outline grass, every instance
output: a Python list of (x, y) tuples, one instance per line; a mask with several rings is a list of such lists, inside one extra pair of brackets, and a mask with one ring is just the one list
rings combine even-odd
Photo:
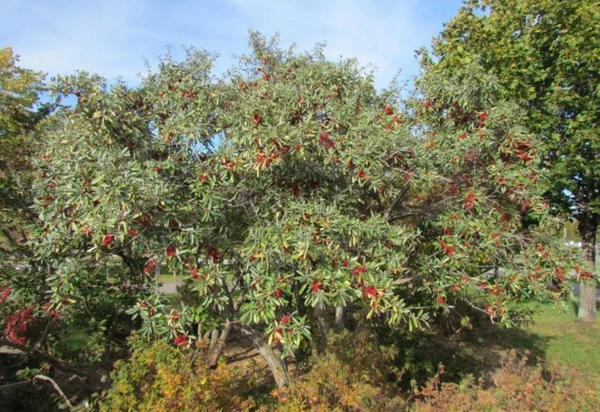
[(543, 304), (530, 302), (523, 304), (524, 307), (533, 311), (533, 324), (520, 329), (506, 330), (501, 337), (506, 345), (521, 349), (531, 350), (534, 355), (542, 357), (549, 369), (575, 368), (591, 380), (596, 387), (600, 389), (600, 322), (597, 321), (593, 324), (578, 322), (575, 311), (548, 304)]
[(164, 274), (164, 273), (159, 275), (158, 279), (160, 283), (169, 283), (176, 282), (182, 280), (182, 278), (180, 277), (178, 278), (176, 277), (172, 274)]

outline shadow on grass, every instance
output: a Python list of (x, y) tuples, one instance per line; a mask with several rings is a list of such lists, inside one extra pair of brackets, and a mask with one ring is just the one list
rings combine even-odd
[(458, 383), (469, 377), (480, 380), (484, 386), (491, 384), (490, 377), (493, 372), (502, 367), (509, 353), (514, 349), (519, 356), (527, 356), (529, 365), (539, 365), (545, 370), (547, 348), (555, 337), (540, 335), (521, 328), (505, 328), (490, 324), (478, 326), (469, 331), (449, 336), (440, 331), (423, 332), (409, 336), (396, 333), (388, 333), (382, 340), (385, 345), (391, 345), (398, 348), (397, 367), (400, 371), (400, 385), (406, 389), (416, 385), (420, 386), (435, 375), (443, 367), (442, 381)]

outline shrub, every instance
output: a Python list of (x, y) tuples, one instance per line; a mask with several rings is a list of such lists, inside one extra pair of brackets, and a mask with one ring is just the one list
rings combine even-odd
[(243, 410), (253, 407), (253, 400), (245, 396), (244, 380), (235, 369), (219, 364), (215, 370), (209, 369), (201, 360), (201, 356), (193, 357), (191, 351), (176, 348), (163, 341), (146, 344), (140, 341), (134, 341), (134, 348), (131, 358), (127, 361), (118, 361), (113, 376), (113, 385), (101, 403), (100, 411), (174, 411)]
[(288, 387), (275, 390), (272, 394), (277, 401), (276, 411), (297, 411), (301, 410), (320, 411), (364, 411), (397, 410), (406, 408), (406, 402), (398, 396), (394, 380), (394, 371), (391, 367), (395, 353), (375, 344), (376, 339), (364, 332), (355, 335), (345, 334), (333, 336), (329, 350), (314, 360), (309, 371)]
[[(131, 89), (120, 83), (110, 87), (98, 76), (82, 74), (61, 79), (51, 87), (60, 95), (76, 95), (77, 104), (58, 113), (55, 126), (38, 138), (46, 144), (33, 162), (32, 211), (38, 218), (29, 239), (36, 265), (40, 294), (69, 318), (85, 316), (94, 301), (97, 323), (111, 324), (111, 317), (127, 309), (145, 323), (139, 333), (171, 339), (176, 335), (193, 335), (194, 323), (239, 324), (265, 356), (279, 387), (286, 384), (282, 366), (264, 342), (279, 342), (284, 355), (293, 355), (304, 342), (311, 344), (315, 331), (324, 336), (338, 308), (354, 310), (364, 322), (376, 319), (402, 330), (430, 329), (443, 316), (465, 317), (467, 307), (500, 324), (513, 325), (512, 302), (532, 296), (562, 298), (569, 292), (565, 276), (572, 260), (560, 241), (560, 221), (552, 217), (544, 200), (535, 150), (539, 141), (524, 128), (516, 105), (496, 99), (497, 79), (476, 67), (466, 68), (457, 79), (432, 79), (430, 101), (415, 102), (414, 111), (398, 111), (397, 89), (378, 94), (371, 77), (350, 60), (328, 62), (321, 50), (302, 54), (280, 49), (276, 42), (252, 33), (250, 54), (220, 82), (212, 74), (212, 55), (192, 51), (184, 61), (160, 60), (157, 73), (147, 75), (140, 87)], [(158, 311), (154, 276), (163, 269), (189, 279), (202, 309), (176, 313)], [(9, 284), (17, 293), (34, 295), (31, 280), (21, 286)], [(105, 305), (116, 309), (107, 314), (99, 309)]]
[(578, 372), (574, 370), (566, 371), (563, 376), (553, 373), (547, 373), (540, 367), (532, 367), (527, 365), (527, 355), (519, 358), (513, 350), (506, 359), (502, 367), (492, 375), (493, 385), (486, 388), (482, 380), (476, 383), (471, 379), (464, 380), (460, 385), (453, 383), (440, 383), (440, 374), (429, 381), (427, 385), (419, 391), (415, 408), (417, 412), (452, 411), (513, 411), (518, 410), (563, 411), (597, 410), (600, 405), (600, 400), (595, 392)]

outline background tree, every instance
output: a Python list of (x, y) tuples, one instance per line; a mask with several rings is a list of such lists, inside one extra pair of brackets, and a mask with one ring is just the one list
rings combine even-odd
[(600, 7), (598, 2), (582, 0), (571, 1), (531, 0), (506, 1), (486, 0), (469, 0), (434, 41), (432, 55), (425, 53), (423, 57), (423, 67), (426, 72), (438, 72), (451, 76), (473, 62), (496, 76), (499, 82), (498, 97), (515, 100), (526, 115), (526, 126), (542, 138), (539, 146), (534, 147), (543, 167), (549, 170), (546, 196), (551, 202), (554, 213), (566, 213), (577, 221), (585, 258), (592, 270), (578, 269), (581, 286), (579, 317), (583, 320), (594, 320), (596, 316), (595, 285), (595, 247), (599, 216), (600, 177), (598, 126), (600, 111), (598, 104), (598, 86), (600, 78), (598, 59), (600, 48)]
[(38, 149), (32, 133), (39, 125), (41, 120), (49, 113), (50, 105), (39, 104), (40, 93), (44, 90), (43, 80), (44, 76), (40, 73), (17, 66), (18, 58), (9, 47), (0, 49), (0, 232), (0, 252), (5, 262), (18, 263), (14, 260), (22, 256), (27, 250), (24, 244), (27, 238), (26, 230), (24, 224), (32, 219), (27, 208), (31, 205), (30, 190), (31, 155)]

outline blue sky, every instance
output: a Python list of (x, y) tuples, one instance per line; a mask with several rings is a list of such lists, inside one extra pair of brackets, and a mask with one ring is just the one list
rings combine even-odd
[(269, 36), (279, 33), (282, 45), (286, 47), (295, 42), (300, 51), (312, 49), (317, 42), (326, 42), (326, 56), (334, 60), (341, 56), (358, 58), (361, 65), (373, 65), (377, 85), (384, 88), (400, 69), (400, 79), (405, 80), (419, 71), (413, 51), (430, 43), (431, 39), (456, 12), (461, 5), (462, 0), (384, 0), (380, 1), (358, 0), (305, 1), (249, 0), (196, 1), (138, 0), (76, 1), (0, 0), (0, 47), (12, 46), (21, 57), (20, 64), (25, 67), (41, 70), (51, 75), (70, 73), (78, 69), (96, 72), (110, 79), (120, 77), (130, 84), (137, 84), (138, 74), (145, 71), (144, 60), (154, 61), (169, 48), (174, 56), (181, 56), (186, 45), (219, 53), (215, 71), (221, 73), (233, 64), (235, 55), (246, 53), (248, 30), (257, 30)]

